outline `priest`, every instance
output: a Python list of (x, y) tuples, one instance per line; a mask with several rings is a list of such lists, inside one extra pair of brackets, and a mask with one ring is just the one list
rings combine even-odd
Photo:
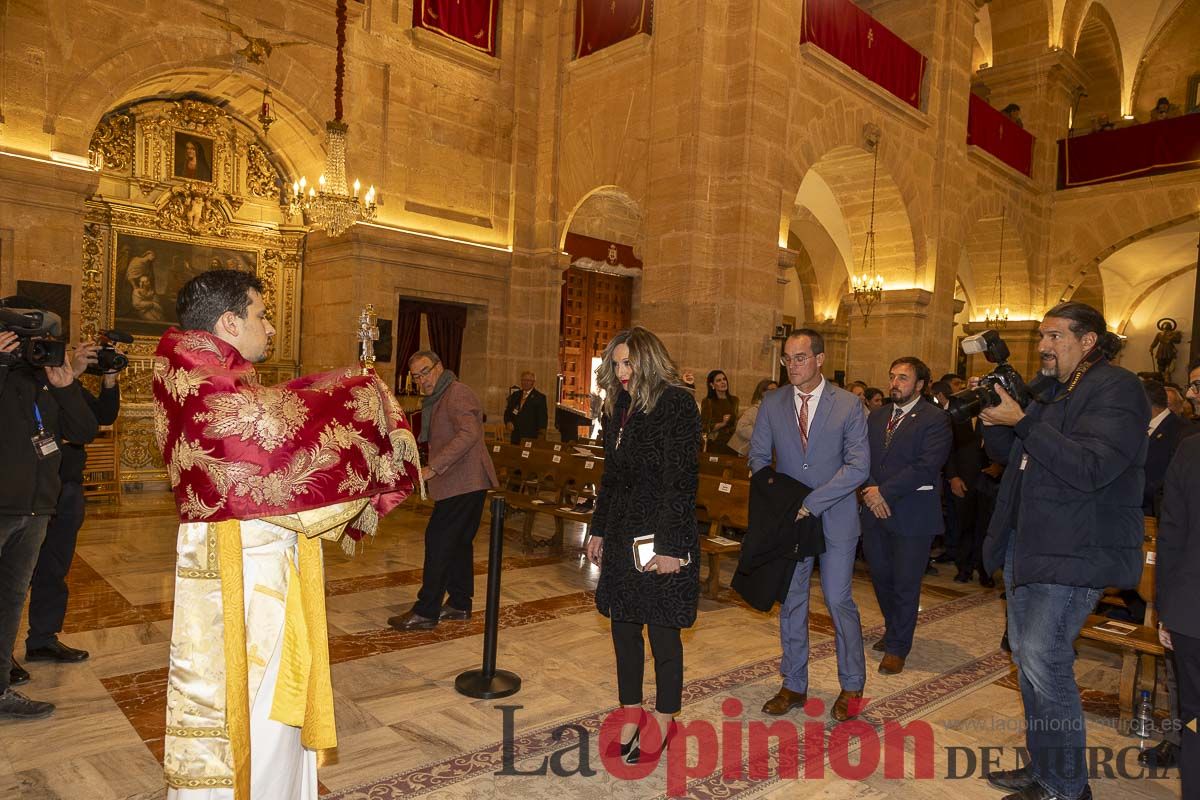
[(195, 277), (181, 289), (176, 303), (180, 325), (165, 332), (154, 355), (154, 427), (180, 514), (164, 763), (169, 797), (178, 800), (317, 800), (316, 751), (336, 746), (328, 651), (321, 539), (339, 539), (351, 553), (355, 542), (374, 531), (378, 518), (403, 501), (420, 481), (416, 442), (390, 392), (369, 370), (347, 370), (304, 377), (272, 387), (259, 385), (253, 364), (265, 360), (275, 331), (268, 319), (261, 282), (249, 272), (215, 269)]

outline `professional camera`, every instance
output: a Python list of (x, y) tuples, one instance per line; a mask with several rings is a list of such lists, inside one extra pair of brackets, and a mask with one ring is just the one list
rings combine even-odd
[(133, 343), (133, 337), (127, 333), (116, 329), (106, 331), (99, 336), (97, 341), (101, 346), (97, 353), (97, 363), (86, 367), (86, 373), (95, 375), (115, 374), (125, 369), (130, 364), (126, 355), (115, 348), (115, 343), (128, 344)]
[(65, 359), (65, 343), (57, 339), (61, 336), (61, 319), (54, 313), (38, 309), (3, 306), (0, 310), (0, 332), (13, 332), (18, 338), (18, 345), (15, 350), (0, 354), (0, 366), (27, 366), (33, 368), (62, 366)]
[(953, 422), (962, 423), (976, 417), (984, 409), (998, 405), (1002, 401), (996, 391), (997, 386), (1001, 387), (1024, 409), (1033, 398), (1030, 391), (1017, 371), (1008, 362), (1010, 352), (1007, 345), (995, 330), (989, 330), (964, 338), (961, 344), (963, 352), (969, 354), (983, 353), (988, 362), (998, 365), (992, 372), (981, 377), (977, 388), (964, 390), (949, 397), (948, 411)]

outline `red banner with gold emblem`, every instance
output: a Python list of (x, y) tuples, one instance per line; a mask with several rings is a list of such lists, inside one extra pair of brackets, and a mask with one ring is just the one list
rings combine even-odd
[(1031, 175), (1034, 137), (976, 94), (971, 94), (969, 104), (967, 143), (979, 147), (1025, 175)]
[(413, 26), (429, 30), (460, 42), (490, 55), (496, 55), (496, 25), (498, 0), (413, 0)]
[(801, 43), (812, 43), (917, 109), (921, 107), (921, 89), (927, 61), (917, 50), (849, 0), (805, 0), (802, 15)]
[(651, 32), (652, 0), (578, 0), (575, 30), (575, 58), (586, 56), (638, 34)]

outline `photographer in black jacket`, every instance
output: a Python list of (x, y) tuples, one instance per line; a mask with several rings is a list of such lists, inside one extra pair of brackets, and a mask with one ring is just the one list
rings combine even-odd
[(81, 445), (94, 439), (98, 427), (70, 365), (36, 368), (23, 363), (9, 364), (22, 341), (11, 331), (0, 332), (0, 418), (5, 422), (0, 427), (0, 550), (0, 720), (45, 718), (55, 710), (53, 704), (31, 700), (10, 688), (11, 655), (25, 597), (50, 518), (54, 514), (61, 487), (59, 472), (63, 437)]
[(1040, 378), (1029, 386), (1035, 398), (1024, 410), (1000, 387), (1001, 403), (980, 412), (989, 457), (1006, 466), (984, 548), (985, 566), (990, 572), (1003, 564), (1007, 591), (1009, 638), (1019, 672), (1030, 764), (1022, 769), (989, 774), (991, 785), (1009, 791), (1006, 800), (1075, 800), (1092, 797), (1086, 766), (1086, 731), (1074, 669), (1073, 645), (1104, 587), (1133, 588), (1140, 578), (1143, 530), (1142, 497), (1150, 408), (1140, 382), (1133, 373), (1109, 363), (1122, 346), (1097, 310), (1079, 302), (1063, 302), (1048, 311), (1039, 328)]
[[(30, 585), (29, 626), (26, 641), (26, 657), (27, 661), (80, 662), (90, 657), (87, 651), (67, 646), (58, 640), (65, 619), (68, 597), (67, 576), (74, 556), (78, 534), (85, 517), (83, 475), (87, 456), (83, 444), (64, 440), (59, 474), (62, 486), (55, 513), (48, 526)], [(120, 405), (120, 391), (115, 372), (102, 375), (99, 396), (94, 396), (84, 388), (81, 393), (100, 426), (112, 425), (118, 417)], [(70, 363), (76, 379), (97, 362), (97, 354), (101, 346), (95, 342), (78, 346)], [(12, 685), (29, 680), (28, 674), (17, 667), (14, 659)]]

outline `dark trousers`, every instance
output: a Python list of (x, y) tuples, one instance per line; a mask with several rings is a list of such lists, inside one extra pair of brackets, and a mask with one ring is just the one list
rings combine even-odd
[[(680, 629), (648, 624), (650, 643), (655, 665), (656, 691), (656, 711), (665, 714), (675, 714), (681, 710), (683, 677), (683, 652)], [(641, 705), (645, 657), (644, 652), (643, 623), (613, 621), (611, 625), (617, 668), (619, 701), (622, 706)]]
[(67, 575), (75, 552), (78, 534), (84, 519), (85, 501), (82, 484), (74, 482), (65, 482), (62, 486), (55, 516), (50, 520), (31, 581), (30, 590), (29, 625), (26, 648), (33, 649), (52, 645), (63, 628), (68, 599)]
[(12, 655), (25, 597), (39, 552), (46, 533), (49, 516), (0, 516), (0, 693), (7, 692), (12, 664)]
[(878, 603), (885, 620), (886, 631), (884, 641), (886, 653), (906, 658), (911, 649), (919, 605), (921, 586), (929, 556), (933, 536), (900, 536), (884, 531), (881, 525), (865, 525), (862, 537), (864, 551), (870, 570), (870, 575)]
[(1200, 718), (1200, 638), (1195, 638), (1171, 631), (1171, 637), (1175, 658), (1175, 669), (1178, 686), (1179, 720), (1185, 724), (1179, 735), (1181, 751), (1179, 764), (1182, 787), (1181, 796), (1184, 800), (1195, 800), (1200, 797), (1200, 733), (1185, 725)]
[(977, 522), (978, 493), (969, 486), (964, 497), (959, 497), (950, 492), (949, 497), (951, 515), (955, 520), (958, 530), (958, 537), (955, 550), (955, 563), (959, 573), (972, 573), (982, 568), (982, 546), (986, 529), (986, 525), (981, 529)]
[(422, 585), (412, 611), (421, 616), (434, 619), (439, 617), (444, 600), (448, 592), (450, 606), (463, 611), (471, 611), (474, 584), (473, 551), (472, 544), (480, 524), (487, 490), (480, 490), (436, 501), (425, 532), (425, 549)]

